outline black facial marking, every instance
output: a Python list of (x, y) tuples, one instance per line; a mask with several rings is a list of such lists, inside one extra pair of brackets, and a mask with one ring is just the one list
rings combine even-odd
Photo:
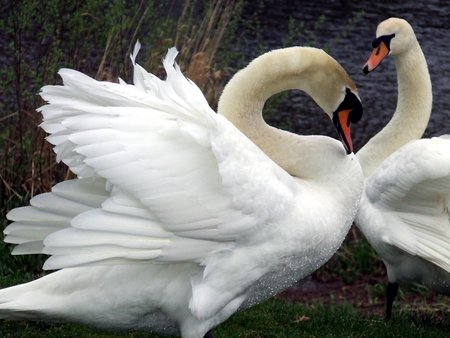
[(378, 55), (380, 48), (379, 48), (382, 41), (387, 47), (389, 51), (390, 49), (390, 43), (393, 37), (395, 37), (395, 34), (390, 34), (392, 35), (384, 35), (377, 38), (373, 40), (372, 45), (373, 48), (378, 48), (376, 54)]
[(351, 113), (349, 114), (349, 118), (347, 122), (347, 127), (352, 123), (356, 123), (362, 118), (363, 110), (361, 102), (355, 94), (351, 92), (349, 88), (346, 88), (346, 94), (344, 99), (341, 103), (337, 109), (333, 114), (333, 120), (339, 120), (337, 115), (340, 111), (345, 110), (351, 110)]

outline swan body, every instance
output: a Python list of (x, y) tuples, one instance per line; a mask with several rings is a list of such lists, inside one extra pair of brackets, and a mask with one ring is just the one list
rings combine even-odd
[(387, 293), (387, 317), (391, 316), (392, 304), (397, 292), (399, 282), (419, 281), (438, 293), (450, 294), (450, 138), (445, 136), (428, 139), (420, 139), (427, 125), (431, 111), (432, 102), (431, 83), (426, 62), (412, 28), (404, 19), (392, 18), (380, 23), (377, 30), (377, 37), (373, 43), (374, 51), (364, 68), (365, 73), (372, 71), (386, 55), (391, 54), (394, 58), (398, 74), (398, 100), (396, 112), (388, 125), (356, 154), (362, 166), (366, 179), (363, 195), (355, 222), (381, 257), (386, 266), (389, 282)]
[[(44, 86), (40, 95), (49, 103), (40, 108), (44, 118), (42, 125), (59, 159), (68, 165), (79, 178), (54, 185), (52, 192), (33, 197), (30, 206), (13, 210), (7, 215), (12, 222), (5, 231), (7, 242), (18, 244), (13, 254), (45, 253), (50, 255), (43, 268), (59, 270), (35, 281), (0, 290), (0, 318), (78, 323), (110, 330), (148, 330), (163, 333), (181, 333), (183, 338), (213, 337), (209, 331), (238, 310), (249, 307), (276, 294), (325, 263), (340, 246), (354, 219), (363, 187), (363, 176), (360, 166), (352, 152), (348, 156), (350, 122), (359, 119), (362, 111), (354, 84), (336, 61), (319, 49), (297, 47), (273, 51), (256, 59), (225, 87), (219, 110), (223, 115), (214, 113), (197, 87), (184, 77), (175, 62), (176, 50), (170, 49), (164, 61), (168, 80), (161, 81), (135, 63), (138, 44), (132, 56), (134, 67), (134, 85), (98, 82), (76, 71), (65, 69), (60, 71), (64, 86)], [(262, 118), (263, 101), (276, 92), (292, 88), (307, 90), (337, 125), (342, 142), (323, 136), (298, 136), (266, 126)], [(334, 83), (321, 86), (324, 78), (311, 76), (323, 72), (336, 74)], [(258, 135), (259, 147), (243, 134)], [(235, 115), (247, 119), (248, 125), (240, 124)], [(273, 158), (287, 158), (281, 167)], [(240, 131), (224, 115), (238, 124)]]

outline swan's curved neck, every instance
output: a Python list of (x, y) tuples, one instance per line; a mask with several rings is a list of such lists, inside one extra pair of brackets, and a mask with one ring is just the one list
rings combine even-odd
[(365, 178), (370, 176), (377, 167), (390, 155), (407, 143), (413, 140), (421, 138), (426, 128), (430, 117), (432, 106), (432, 92), (431, 81), (425, 57), (417, 41), (408, 52), (394, 56), (397, 71), (398, 85), (398, 93), (397, 108), (390, 122), (361, 149), (356, 155), (362, 166)]
[[(320, 174), (312, 164), (308, 169), (304, 161), (314, 162), (309, 158), (315, 155), (307, 137), (303, 137), (271, 127), (264, 122), (262, 115), (262, 109), (267, 99), (278, 92), (291, 89), (298, 89), (306, 92), (330, 115), (333, 107), (329, 107), (327, 102), (340, 102), (336, 98), (336, 86), (335, 77), (349, 76), (332, 63), (338, 63), (322, 51), (314, 48), (304, 48), (294, 47), (267, 53), (256, 59), (232, 78), (225, 88), (219, 101), (218, 112), (229, 120), (273, 160), (291, 175), (299, 177), (316, 177)], [(343, 147), (339, 145), (343, 152)]]
[(218, 112), (226, 117), (242, 131), (246, 134), (251, 133), (253, 128), (258, 128), (265, 124), (262, 118), (262, 110), (264, 105), (268, 98), (277, 93), (285, 90), (296, 89), (307, 91), (308, 82), (304, 80), (303, 72), (308, 69), (311, 71), (313, 61), (309, 56), (306, 50), (299, 53), (289, 53), (295, 51), (294, 47), (291, 49), (280, 50), (267, 53), (257, 58), (246, 67), (234, 75), (225, 88), (219, 101)]

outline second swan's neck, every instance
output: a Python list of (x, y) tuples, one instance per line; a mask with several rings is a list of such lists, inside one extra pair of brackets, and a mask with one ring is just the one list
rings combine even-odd
[(427, 66), (426, 59), (417, 41), (408, 52), (394, 56), (397, 71), (398, 85), (398, 93), (397, 108), (390, 122), (361, 149), (356, 155), (362, 166), (365, 178), (370, 176), (373, 172), (386, 158), (408, 142), (421, 138), (426, 128), (430, 117), (432, 106), (432, 90), (430, 77)]

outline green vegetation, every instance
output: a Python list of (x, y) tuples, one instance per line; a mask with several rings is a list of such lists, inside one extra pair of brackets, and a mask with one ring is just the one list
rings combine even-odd
[[(1, 229), (7, 226), (6, 213), (13, 208), (28, 204), (30, 197), (50, 190), (55, 183), (73, 177), (63, 164), (57, 164), (51, 146), (46, 142), (44, 133), (37, 127), (42, 118), (34, 109), (44, 104), (37, 94), (43, 85), (59, 83), (58, 69), (64, 67), (77, 69), (99, 80), (117, 81), (119, 77), (130, 83), (132, 74), (129, 56), (138, 37), (143, 45), (137, 61), (151, 72), (163, 77), (161, 61), (169, 47), (176, 46), (180, 52), (177, 61), (184, 73), (202, 89), (214, 109), (223, 87), (233, 73), (246, 62), (243, 51), (249, 56), (256, 56), (270, 49), (263, 41), (264, 28), (257, 14), (264, 9), (264, 1), (259, 2), (259, 7), (252, 13), (246, 12), (246, 0), (185, 1), (180, 9), (173, 0), (129, 2), (118, 0), (105, 1), (97, 0), (69, 1), (6, 0), (0, 15), (0, 34), (6, 62), (0, 64), (0, 193), (0, 209)], [(349, 304), (335, 304), (327, 306), (317, 303), (310, 306), (289, 304), (278, 300), (271, 300), (254, 308), (235, 315), (215, 330), (216, 337), (343, 337), (352, 336), (385, 337), (408, 336), (433, 337), (444, 336), (447, 322), (436, 323), (433, 309), (423, 318), (408, 309), (387, 324), (378, 315), (368, 316), (358, 312)], [(365, 275), (385, 277), (383, 264), (365, 239), (354, 228), (342, 247), (332, 259), (314, 275), (317, 279), (341, 278), (350, 284)], [(161, 337), (156, 335), (139, 333), (113, 334), (73, 325), (57, 325), (22, 322), (0, 322), (0, 337)], [(4, 287), (31, 280), (43, 275), (41, 268), (45, 257), (36, 255), (24, 256), (10, 256), (12, 247), (0, 242), (0, 286)], [(292, 98), (292, 94), (282, 93), (269, 100), (265, 108), (265, 116), (272, 125), (293, 130), (292, 116), (301, 112), (285, 113), (283, 102)], [(288, 47), (301, 38), (305, 45), (315, 46), (316, 32), (327, 19), (321, 15), (312, 30), (292, 18), (288, 22), (289, 31), (278, 47)], [(326, 49), (339, 42), (364, 14), (360, 13), (326, 45)], [(427, 291), (416, 285), (407, 289), (401, 286), (399, 299), (406, 298), (409, 291), (423, 296)], [(376, 284), (370, 290), (374, 302), (384, 297), (384, 285)]]

